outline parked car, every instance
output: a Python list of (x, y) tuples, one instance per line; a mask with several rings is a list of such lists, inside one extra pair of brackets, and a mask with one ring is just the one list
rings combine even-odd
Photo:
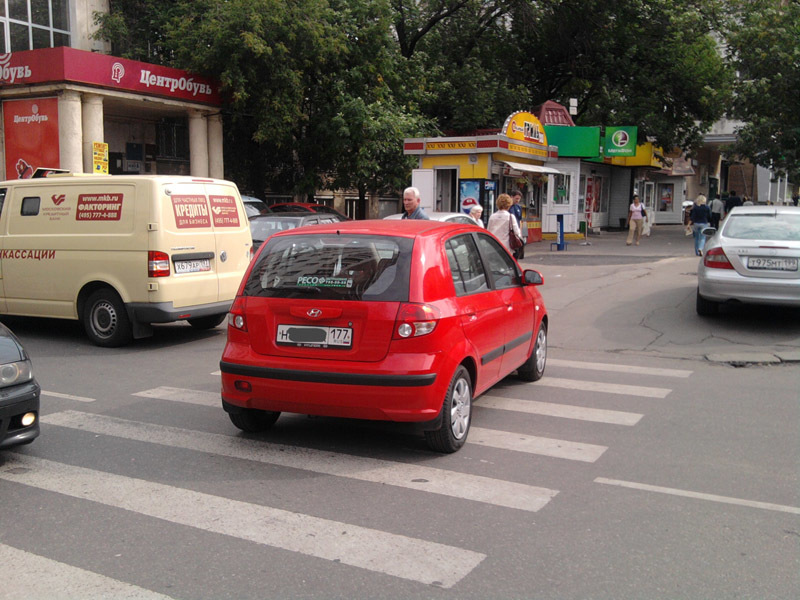
[(30, 358), (21, 343), (7, 327), (0, 323), (0, 449), (31, 443), (40, 433), (39, 422), (40, 388), (33, 375)]
[(537, 285), (544, 283), (539, 272), (522, 269), (495, 236), (475, 226), (416, 220), (345, 222), (277, 233), (262, 245), (245, 276), (229, 316), (228, 335), (221, 362), (223, 407), (235, 426), (250, 433), (270, 428), (282, 412), (404, 422), (423, 422), (428, 446), (440, 452), (455, 452), (466, 442), (471, 422), (473, 399), (516, 370), (522, 380), (535, 381), (542, 377), (546, 363), (548, 315)]
[(250, 220), (255, 216), (264, 214), (268, 214), (272, 211), (264, 201), (252, 196), (241, 196), (243, 202), (246, 215)]
[(255, 216), (250, 219), (250, 228), (253, 241), (253, 248), (257, 249), (265, 240), (275, 233), (304, 226), (331, 223), (343, 220), (338, 215), (330, 214), (303, 212), (287, 212)]
[(712, 235), (705, 244), (705, 252), (698, 268), (698, 284), (696, 302), (697, 313), (701, 315), (715, 315), (721, 302), (736, 302), (800, 307), (800, 217), (800, 207), (778, 206), (743, 206), (732, 209), (718, 231), (708, 227), (705, 231)]
[[(444, 222), (466, 224), (478, 224), (478, 222), (466, 213), (452, 212), (426, 212), (430, 220), (442, 221)], [(389, 215), (383, 219), (392, 220), (402, 219), (402, 213)]]
[(339, 216), (341, 220), (351, 220), (346, 215), (331, 207), (323, 204), (315, 203), (305, 203), (293, 202), (291, 203), (279, 203), (271, 205), (272, 212), (299, 212), (297, 211), (331, 214)]

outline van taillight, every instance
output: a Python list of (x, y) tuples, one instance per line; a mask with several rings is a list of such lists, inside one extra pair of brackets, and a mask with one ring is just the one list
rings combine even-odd
[(170, 270), (169, 257), (166, 253), (157, 251), (148, 251), (148, 277), (165, 277), (170, 275)]
[(237, 296), (232, 305), (228, 314), (228, 325), (229, 327), (240, 331), (247, 332), (246, 317), (245, 318), (246, 301), (243, 297)]
[(402, 339), (422, 336), (431, 333), (434, 329), (440, 317), (439, 310), (430, 305), (424, 304), (402, 304), (399, 310), (395, 325), (393, 339)]

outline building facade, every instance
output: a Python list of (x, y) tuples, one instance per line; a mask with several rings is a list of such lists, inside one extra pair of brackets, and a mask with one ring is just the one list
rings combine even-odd
[(83, 172), (186, 174), (201, 177), (224, 178), (223, 139), (219, 86), (213, 81), (180, 70), (109, 56), (107, 44), (91, 39), (94, 11), (108, 11), (108, 1), (97, 0), (0, 0), (0, 142), (0, 179), (27, 177), (38, 167)]

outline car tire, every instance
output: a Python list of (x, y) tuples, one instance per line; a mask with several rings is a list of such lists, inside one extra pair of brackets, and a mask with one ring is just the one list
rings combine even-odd
[(537, 381), (542, 378), (546, 367), (547, 349), (547, 325), (542, 321), (538, 330), (533, 350), (525, 363), (518, 368), (517, 373), (519, 378), (525, 381)]
[(267, 411), (252, 409), (243, 409), (241, 412), (229, 413), (229, 417), (231, 421), (236, 427), (245, 432), (252, 433), (257, 433), (265, 431), (271, 428), (279, 418), (280, 412)]
[(696, 311), (699, 316), (713, 316), (718, 313), (719, 303), (714, 301), (709, 300), (701, 296), (698, 288), (696, 296)]
[(103, 347), (116, 347), (124, 345), (130, 342), (133, 336), (133, 329), (122, 300), (116, 292), (107, 288), (103, 288), (92, 293), (84, 304), (82, 321), (87, 335), (94, 344)]
[(472, 385), (470, 375), (464, 366), (460, 365), (456, 370), (446, 394), (438, 420), (440, 426), (435, 430), (425, 432), (426, 442), (432, 450), (444, 453), (453, 453), (460, 449), (464, 444), (467, 438), (471, 423), (472, 393)]
[(225, 320), (227, 313), (220, 314), (188, 319), (188, 323), (194, 328), (200, 330), (206, 330), (215, 328)]

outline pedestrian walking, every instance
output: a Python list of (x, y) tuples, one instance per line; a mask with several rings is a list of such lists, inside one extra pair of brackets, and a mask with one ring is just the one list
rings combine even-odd
[(513, 254), (514, 250), (510, 242), (510, 233), (512, 232), (521, 238), (521, 232), (518, 224), (509, 210), (513, 203), (513, 201), (509, 195), (504, 193), (498, 196), (496, 203), (498, 210), (493, 213), (488, 221), (487, 230), (497, 237)]
[(702, 256), (706, 239), (705, 235), (701, 232), (710, 225), (711, 212), (707, 204), (707, 200), (705, 196), (701, 194), (697, 198), (693, 207), (690, 213), (690, 224), (693, 235), (695, 252), (697, 256)]
[(751, 199), (747, 196), (746, 195), (742, 197), (742, 206), (751, 206), (754, 204)]
[(644, 205), (640, 201), (638, 194), (634, 194), (633, 201), (630, 206), (627, 221), (627, 225), (629, 229), (626, 245), (630, 246), (633, 242), (635, 236), (635, 243), (638, 247), (642, 235), (644, 220), (647, 216)]
[(514, 189), (510, 194), (512, 200), (512, 204), (508, 211), (516, 218), (517, 225), (521, 225), (521, 218), (522, 212), (520, 204), (522, 197), (522, 192), (518, 189)]
[(403, 202), (404, 210), (402, 219), (429, 220), (429, 218), (420, 205), (420, 191), (415, 187), (409, 187), (404, 190), (403, 197)]
[(710, 206), (711, 214), (711, 219), (710, 223), (712, 227), (719, 228), (719, 224), (722, 219), (723, 214), (724, 210), (724, 204), (719, 197), (715, 197), (712, 201)]
[(725, 203), (725, 215), (729, 214), (734, 207), (742, 205), (742, 199), (737, 195), (735, 190), (730, 190), (729, 195)]

